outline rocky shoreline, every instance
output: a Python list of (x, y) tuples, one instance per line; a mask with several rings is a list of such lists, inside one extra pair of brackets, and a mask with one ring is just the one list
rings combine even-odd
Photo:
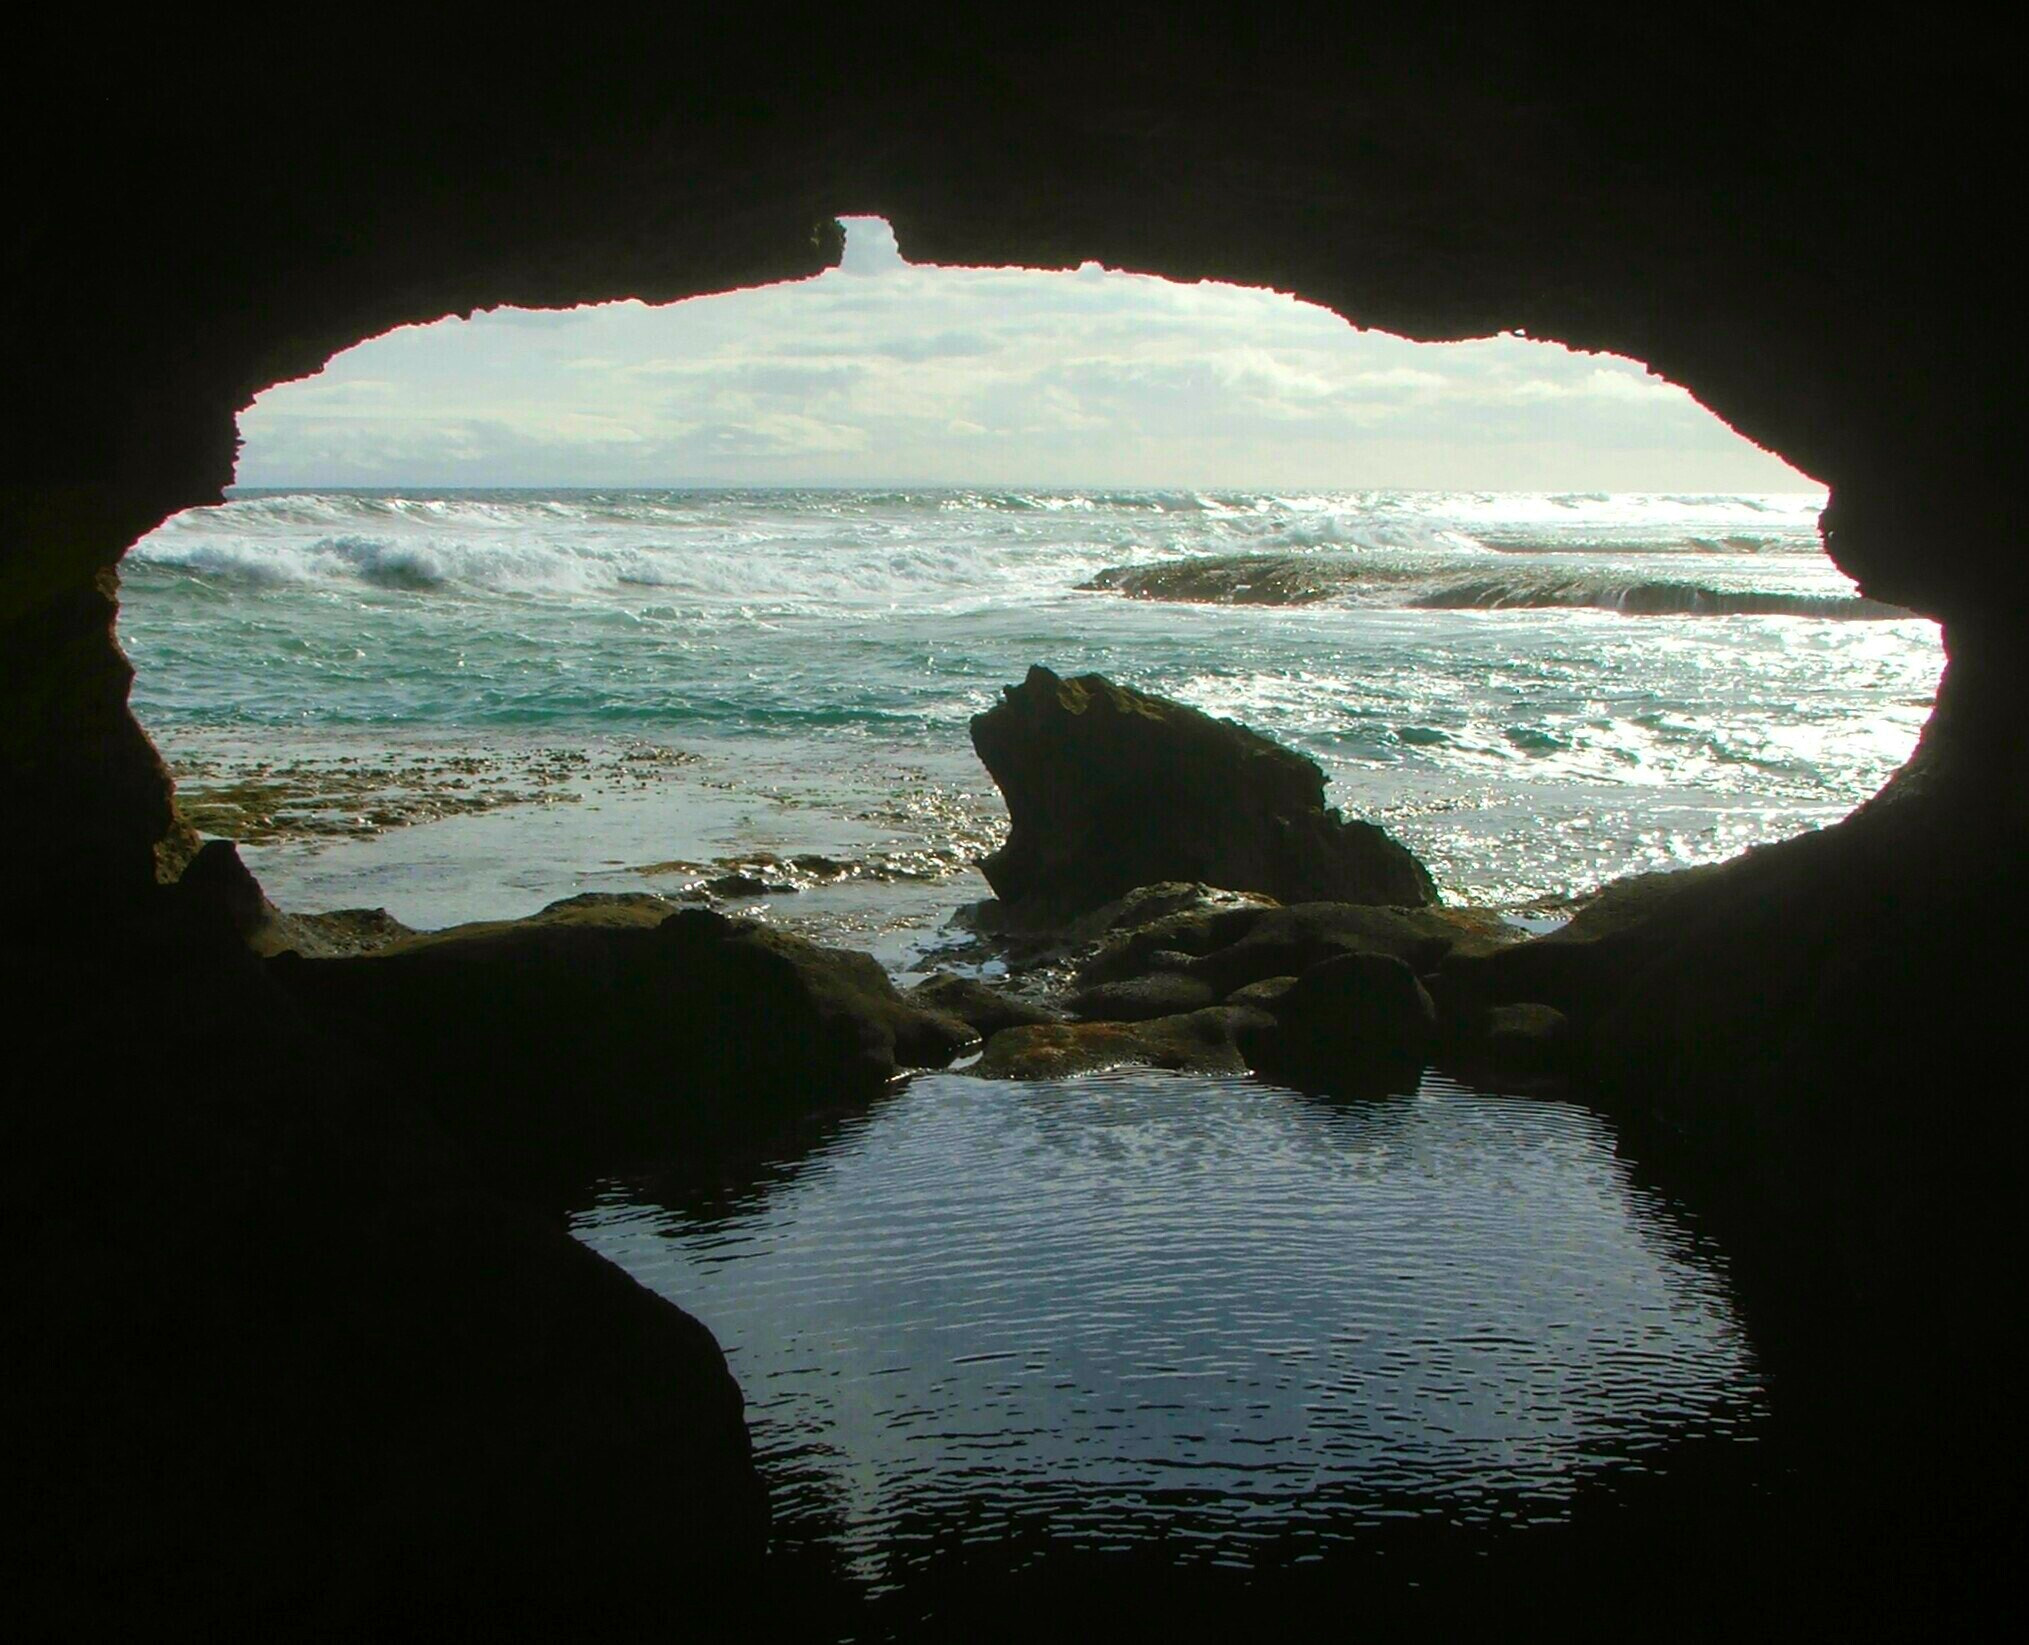
[[(1329, 1092), (1411, 1089), (1426, 1060), (1452, 1055), (1494, 1072), (1513, 1048), (1518, 1080), (1554, 1072), (1561, 1018), (1533, 1001), (1528, 1033), (1478, 1007), (1439, 1011), (1449, 961), (1487, 955), (1521, 937), (1496, 915), (1441, 907), (1427, 871), (1380, 829), (1325, 809), (1319, 768), (1241, 727), (1092, 675), (1067, 681), (1039, 667), (973, 724), (975, 743), (1007, 799), (1013, 829), (983, 865), (1000, 898), (959, 913), (970, 940), (945, 954), (958, 963), (901, 994), (873, 958), (713, 909), (711, 880), (671, 900), (653, 893), (580, 894), (525, 918), (415, 933), (377, 909), (302, 916), (276, 910), (226, 841), (205, 844), (174, 888), (184, 904), (234, 929), (313, 1030), (349, 1047), (484, 1163), (492, 1180), (546, 1202), (588, 1175), (651, 1168), (675, 1152), (734, 1148), (783, 1122), (869, 1103), (911, 1070), (954, 1066), (984, 1078), (1038, 1079), (1129, 1065), (1263, 1075)], [(833, 869), (832, 859), (797, 859), (783, 868)]]

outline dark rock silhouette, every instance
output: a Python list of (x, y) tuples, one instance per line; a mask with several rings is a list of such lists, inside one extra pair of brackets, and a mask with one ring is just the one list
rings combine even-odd
[(686, 1142), (773, 1124), (785, 1110), (851, 1107), (877, 1097), (904, 1067), (942, 1066), (979, 1037), (964, 1022), (910, 1005), (869, 955), (824, 948), (762, 924), (640, 895), (567, 900), (530, 919), (465, 926), (409, 939), (364, 956), (321, 960), (285, 956), (272, 963), (277, 979), (313, 1020), (360, 1047), (414, 1090), (415, 1097), (507, 1180), (639, 1164)]
[(1433, 1002), (1410, 967), (1390, 955), (1348, 952), (1314, 965), (1256, 1015), (1250, 1014), (1237, 1033), (1238, 1046), (1253, 1070), (1277, 1081), (1328, 1094), (1361, 1095), (1413, 1089), (1436, 1040), (1437, 1016)]
[(1324, 899), (1410, 905), (1436, 902), (1435, 887), (1414, 857), (1376, 825), (1344, 819), (1324, 806), (1324, 775), (1314, 763), (1235, 724), (1091, 674), (1065, 680), (1038, 665), (993, 708), (971, 720), (973, 745), (1007, 800), (1011, 825), (1008, 841), (980, 864), (1001, 902), (1031, 920), (1067, 920), (1145, 885), (1165, 880), (1200, 880), (1285, 901)]
[[(24, 1509), (9, 1537), (5, 1616), (28, 1637), (139, 1637), (201, 1622), (229, 1633), (352, 1632), (382, 1618), (550, 1630), (592, 1610), (642, 1622), (664, 1609), (672, 1580), (707, 1597), (758, 1572), (769, 1514), (746, 1438), (741, 1394), (706, 1328), (586, 1251), (549, 1215), (503, 1196), (379, 1066), (307, 1023), (217, 905), (161, 894), (145, 915), (102, 930), (88, 962), (10, 934), (0, 941), (0, 984), (17, 1010), (8, 1045), (18, 1071), (90, 1066), (94, 1079), (0, 1112), (7, 1165), (0, 1285), (10, 1331), (4, 1429), (9, 1481)], [(78, 1007), (97, 990), (123, 1008), (87, 1024)]]

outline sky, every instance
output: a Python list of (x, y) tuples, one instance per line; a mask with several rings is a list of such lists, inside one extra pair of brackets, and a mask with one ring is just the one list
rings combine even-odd
[(1329, 311), (1273, 291), (1079, 268), (1060, 272), (909, 265), (885, 221), (850, 217), (843, 264), (811, 279), (652, 307), (634, 301), (560, 311), (496, 310), (400, 329), (340, 353), (316, 376), (266, 390), (242, 416), (241, 486), (619, 486), (861, 484), (1356, 489), (1799, 491), (1819, 489), (1636, 362), (1511, 336), (1464, 343), (1424, 344), (1353, 326)]

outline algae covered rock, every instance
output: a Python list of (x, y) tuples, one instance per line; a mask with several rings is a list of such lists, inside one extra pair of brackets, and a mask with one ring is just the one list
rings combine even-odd
[(1317, 764), (1236, 724), (1090, 674), (1066, 680), (1038, 665), (994, 707), (971, 720), (973, 745), (1007, 800), (1011, 825), (1008, 841), (980, 864), (1001, 903), (1027, 917), (1067, 920), (1155, 881), (1198, 880), (1285, 901), (1329, 900), (1414, 906), (1438, 900), (1431, 878), (1413, 855), (1374, 824), (1347, 820), (1324, 804), (1325, 778)]
[(1283, 907), (1188, 909), (1108, 939), (1082, 965), (1079, 978), (1089, 985), (1138, 977), (1153, 972), (1177, 971), (1210, 984), (1221, 997), (1254, 982), (1281, 975), (1299, 975), (1325, 960), (1347, 953), (1381, 953), (1400, 959), (1421, 975), (1454, 953), (1487, 953), (1514, 940), (1483, 915), (1470, 910), (1388, 907), (1319, 901)]

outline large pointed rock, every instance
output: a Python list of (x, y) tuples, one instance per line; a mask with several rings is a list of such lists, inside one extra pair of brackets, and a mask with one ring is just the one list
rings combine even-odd
[(1346, 819), (1324, 805), (1325, 776), (1315, 763), (1228, 720), (1088, 674), (1067, 680), (1038, 665), (994, 707), (970, 722), (974, 747), (1006, 798), (1012, 827), (1007, 844), (983, 860), (982, 869), (1003, 905), (1031, 922), (1068, 919), (1153, 881), (1197, 880), (1290, 902), (1327, 901), (1408, 906), (1438, 901), (1430, 876), (1413, 855), (1376, 825)]

